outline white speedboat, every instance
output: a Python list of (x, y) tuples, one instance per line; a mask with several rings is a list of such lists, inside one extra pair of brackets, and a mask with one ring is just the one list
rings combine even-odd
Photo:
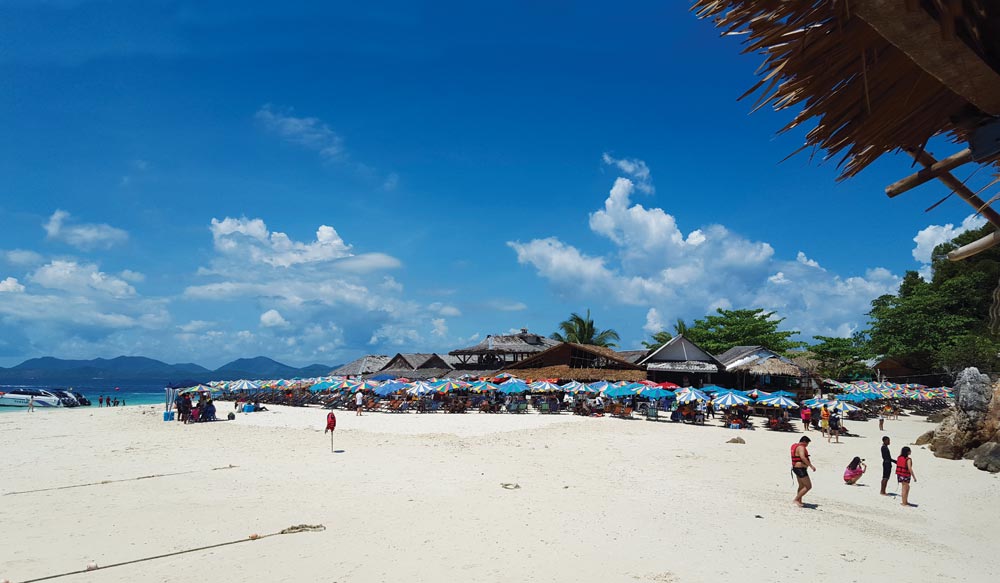
[(19, 407), (28, 407), (32, 397), (34, 397), (34, 405), (37, 407), (62, 407), (63, 404), (60, 398), (52, 393), (43, 389), (27, 388), (16, 388), (0, 394), (0, 406)]

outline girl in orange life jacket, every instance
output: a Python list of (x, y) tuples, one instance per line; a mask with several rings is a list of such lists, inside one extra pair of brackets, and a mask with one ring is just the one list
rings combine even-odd
[(901, 486), (901, 494), (902, 500), (901, 505), (905, 506), (909, 506), (908, 497), (911, 480), (916, 483), (916, 478), (913, 472), (913, 463), (910, 457), (911, 449), (908, 447), (903, 447), (901, 453), (896, 462), (896, 473), (898, 482)]
[(792, 466), (792, 472), (797, 479), (798, 487), (796, 496), (792, 501), (800, 507), (804, 506), (802, 499), (805, 494), (811, 489), (812, 485), (807, 471), (807, 467), (815, 471), (815, 468), (812, 463), (808, 454), (807, 445), (811, 441), (809, 437), (803, 435), (800, 440), (791, 446), (790, 451)]

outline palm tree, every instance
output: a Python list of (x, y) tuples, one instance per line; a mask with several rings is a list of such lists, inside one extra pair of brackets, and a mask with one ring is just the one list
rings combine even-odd
[(675, 323), (673, 327), (676, 335), (684, 335), (689, 329), (687, 324), (682, 318), (678, 318)]
[(561, 332), (556, 332), (551, 335), (552, 339), (564, 342), (610, 347), (616, 346), (616, 341), (620, 340), (618, 333), (612, 329), (597, 331), (588, 309), (585, 318), (573, 312), (569, 318), (558, 325)]

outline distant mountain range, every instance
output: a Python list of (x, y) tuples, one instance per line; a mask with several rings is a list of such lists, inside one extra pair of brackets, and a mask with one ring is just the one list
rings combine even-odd
[(67, 360), (50, 357), (33, 358), (10, 368), (0, 367), (0, 381), (44, 382), (53, 380), (76, 381), (112, 380), (119, 381), (165, 381), (196, 380), (200, 381), (217, 380), (291, 378), (299, 377), (306, 378), (326, 375), (337, 366), (315, 364), (300, 368), (292, 367), (263, 356), (237, 359), (214, 370), (192, 363), (169, 364), (158, 360), (142, 357), (119, 356), (111, 359)]

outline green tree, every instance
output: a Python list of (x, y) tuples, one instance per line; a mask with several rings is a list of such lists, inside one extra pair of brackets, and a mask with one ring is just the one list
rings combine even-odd
[(817, 374), (827, 378), (846, 380), (860, 377), (868, 371), (865, 361), (871, 357), (868, 339), (864, 332), (859, 332), (848, 338), (817, 336), (812, 337), (819, 342), (807, 348), (811, 355), (818, 363)]
[(777, 329), (785, 318), (774, 318), (775, 312), (767, 312), (762, 309), (751, 309), (729, 310), (717, 309), (715, 314), (711, 314), (702, 319), (696, 319), (684, 335), (711, 353), (720, 354), (735, 346), (744, 345), (759, 345), (779, 353), (804, 346), (804, 342), (791, 340), (792, 336), (798, 335), (799, 331), (782, 331)]
[(585, 318), (576, 313), (572, 313), (569, 318), (559, 324), (560, 332), (552, 333), (551, 338), (559, 341), (608, 347), (614, 347), (620, 339), (618, 334), (614, 329), (597, 330), (588, 308)]
[[(671, 340), (673, 336), (670, 332), (663, 330), (652, 335), (652, 341), (643, 341), (643, 345), (648, 349), (656, 348)], [(673, 327), (674, 331), (676, 335), (682, 335), (686, 333), (688, 329), (686, 322), (682, 318), (678, 318)]]
[(968, 231), (935, 248), (932, 255), (932, 275), (929, 282), (914, 272), (906, 273), (897, 293), (875, 298), (870, 314), (871, 347), (874, 353), (895, 358), (919, 372), (955, 371), (973, 362), (988, 368), (995, 366), (995, 350), (989, 348), (997, 343), (993, 331), (1000, 329), (1000, 322), (991, 322), (990, 315), (1000, 279), (1000, 248), (993, 248), (962, 261), (948, 261), (947, 252), (984, 236), (994, 230), (991, 224), (979, 229)]

